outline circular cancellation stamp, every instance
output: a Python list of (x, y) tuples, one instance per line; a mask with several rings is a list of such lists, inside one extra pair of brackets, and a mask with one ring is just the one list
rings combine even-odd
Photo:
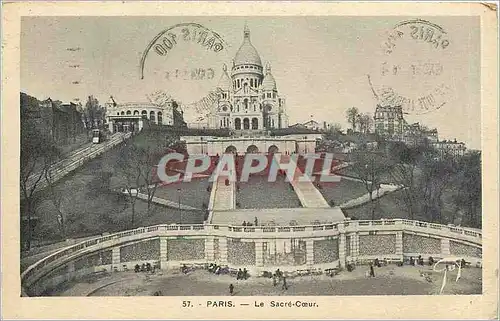
[(227, 51), (228, 45), (218, 33), (200, 24), (189, 22), (171, 26), (162, 31), (149, 42), (141, 57), (139, 68), (140, 77), (144, 86), (148, 87), (151, 92), (155, 91), (157, 97), (159, 91), (177, 100), (182, 104), (184, 111), (193, 112), (195, 117), (207, 112), (216, 96), (218, 82), (225, 71), (224, 65), (229, 63)]
[(401, 106), (404, 113), (411, 114), (423, 114), (437, 110), (450, 101), (453, 93), (453, 72), (447, 65), (452, 45), (449, 35), (441, 26), (425, 20), (417, 19), (400, 21), (388, 33), (382, 44), (380, 52), (376, 53), (373, 65), (368, 76), (368, 80), (372, 90), (380, 105), (387, 106)]

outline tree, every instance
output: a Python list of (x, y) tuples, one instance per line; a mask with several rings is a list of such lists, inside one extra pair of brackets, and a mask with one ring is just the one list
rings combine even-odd
[(458, 172), (454, 184), (457, 188), (454, 192), (453, 199), (457, 209), (462, 210), (465, 215), (463, 221), (466, 225), (477, 228), (481, 228), (481, 223), (482, 219), (481, 214), (481, 197), (482, 193), (481, 182), (481, 152), (471, 152), (458, 160)]
[(357, 115), (357, 121), (359, 129), (360, 132), (366, 134), (370, 133), (372, 129), (373, 123), (372, 117), (367, 114), (366, 114), (361, 113)]
[(454, 160), (450, 158), (437, 159), (434, 157), (426, 157), (423, 161), (421, 175), (419, 181), (418, 192), (421, 198), (421, 213), (427, 221), (442, 223), (442, 214), (443, 202), (442, 197), (445, 190), (449, 185), (456, 171)]
[(132, 213), (131, 220), (131, 227), (133, 227), (135, 220), (135, 210), (136, 202), (139, 196), (139, 189), (142, 175), (140, 169), (141, 164), (139, 159), (137, 156), (138, 148), (133, 144), (123, 143), (120, 149), (119, 156), (117, 164), (117, 169), (120, 174), (125, 178), (125, 189), (129, 197), (129, 201), (131, 206)]
[(404, 186), (401, 192), (401, 198), (406, 207), (410, 219), (415, 219), (415, 215), (419, 210), (418, 206), (420, 201), (419, 196), (419, 192), (417, 186), (418, 181), (417, 178), (418, 166), (426, 153), (423, 146), (413, 147), (407, 147), (403, 142), (398, 142), (390, 145), (388, 153), (391, 158), (391, 166), (390, 173), (391, 177), (396, 184)]
[(153, 199), (157, 188), (160, 182), (155, 175), (156, 166), (161, 158), (166, 153), (168, 148), (172, 146), (173, 140), (168, 139), (160, 143), (154, 136), (150, 137), (144, 134), (144, 139), (140, 145), (135, 142), (126, 142), (121, 146), (117, 169), (125, 178), (125, 188), (129, 197), (132, 211), (131, 225), (133, 225), (135, 220), (135, 204), (142, 190), (147, 196), (148, 214), (151, 214)]
[[(88, 99), (83, 110), (81, 110), (82, 114), (83, 121), (85, 125), (85, 127), (88, 131), (94, 128), (98, 128), (102, 126), (104, 122), (106, 112), (104, 107), (100, 106), (99, 102), (96, 98), (91, 95)], [(81, 109), (81, 104), (80, 107)]]
[(352, 170), (356, 173), (358, 178), (363, 182), (365, 188), (369, 195), (371, 208), (371, 219), (375, 220), (375, 205), (373, 196), (373, 192), (377, 192), (376, 200), (379, 201), (378, 192), (380, 187), (382, 174), (387, 171), (387, 161), (383, 154), (382, 154), (377, 151), (370, 151), (363, 149), (358, 149), (352, 153), (352, 162), (353, 160)]
[(359, 111), (358, 110), (356, 107), (350, 107), (346, 112), (347, 119), (349, 124), (351, 124), (353, 132), (354, 131), (355, 131), (358, 118)]
[(20, 185), (22, 201), (22, 212), (26, 221), (26, 231), (23, 236), (23, 243), (26, 250), (31, 248), (33, 237), (33, 218), (35, 214), (37, 203), (39, 199), (36, 194), (39, 192), (42, 186), (43, 179), (49, 171), (52, 164), (59, 156), (60, 152), (56, 145), (48, 135), (37, 130), (30, 121), (21, 121), (21, 132), (20, 179)]

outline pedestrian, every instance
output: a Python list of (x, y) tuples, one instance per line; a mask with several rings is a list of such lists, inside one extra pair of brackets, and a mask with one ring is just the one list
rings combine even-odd
[(254, 220), (254, 225), (257, 226), (258, 226), (258, 220), (256, 216)]
[(273, 274), (273, 286), (275, 287), (277, 284), (277, 279), (276, 274)]
[(282, 278), (283, 284), (282, 289), (287, 290), (287, 288), (286, 277), (284, 277)]
[(234, 291), (234, 287), (233, 284), (230, 284), (229, 287), (229, 291), (231, 296), (232, 296)]
[(374, 268), (372, 264), (370, 264), (370, 277), (375, 277)]

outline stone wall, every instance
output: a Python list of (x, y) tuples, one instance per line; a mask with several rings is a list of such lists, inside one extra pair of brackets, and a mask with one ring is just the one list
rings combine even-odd
[(120, 262), (126, 262), (146, 260), (155, 260), (160, 258), (160, 239), (152, 239), (154, 240), (143, 241), (145, 242), (135, 243), (130, 245), (126, 245), (120, 248)]
[(76, 271), (87, 268), (98, 266), (111, 264), (112, 262), (112, 250), (106, 250), (100, 252), (94, 253), (80, 258), (76, 260), (75, 260), (74, 264), (75, 268)]
[(169, 261), (180, 261), (201, 260), (205, 259), (205, 239), (167, 239), (167, 257)]
[(359, 255), (372, 255), (395, 254), (396, 252), (396, 234), (380, 234), (378, 235), (359, 235)]
[(472, 246), (450, 240), (450, 254), (457, 256), (461, 256), (472, 257), (482, 258), (482, 250), (483, 249)]
[(418, 253), (437, 254), (441, 253), (441, 239), (416, 235), (411, 234), (403, 233), (403, 253)]
[(320, 240), (314, 241), (314, 246), (313, 255), (315, 264), (326, 263), (330, 263), (335, 261), (339, 259), (338, 239), (332, 240)]
[(255, 242), (243, 242), (239, 240), (235, 239), (228, 239), (227, 242), (228, 259), (228, 263), (239, 266), (242, 265), (255, 265)]

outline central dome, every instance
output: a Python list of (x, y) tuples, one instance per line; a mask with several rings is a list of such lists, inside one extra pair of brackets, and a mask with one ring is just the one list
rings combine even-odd
[(236, 54), (234, 60), (234, 65), (236, 66), (240, 65), (249, 64), (257, 65), (262, 67), (261, 59), (257, 51), (250, 41), (250, 33), (249, 29), (245, 25), (244, 34), (244, 39), (242, 44)]

